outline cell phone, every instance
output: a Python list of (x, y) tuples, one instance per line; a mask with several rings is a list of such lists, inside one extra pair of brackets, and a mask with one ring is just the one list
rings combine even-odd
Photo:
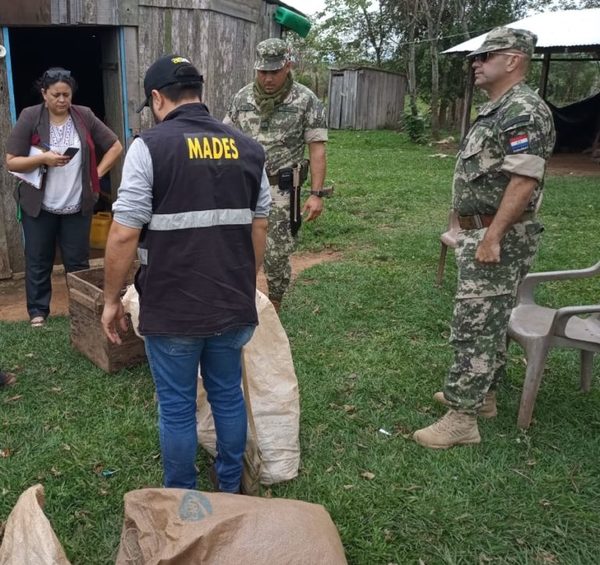
[(63, 152), (63, 156), (66, 156), (71, 158), (75, 156), (79, 150), (79, 148), (77, 147), (69, 147)]

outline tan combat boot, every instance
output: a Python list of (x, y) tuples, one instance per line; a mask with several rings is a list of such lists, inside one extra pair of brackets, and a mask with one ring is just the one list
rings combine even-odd
[(438, 449), (446, 449), (455, 445), (480, 443), (481, 440), (477, 424), (477, 417), (450, 409), (442, 418), (433, 424), (425, 428), (416, 431), (413, 436), (414, 440), (421, 445), (429, 448)]
[[(483, 404), (478, 413), (478, 416), (489, 419), (497, 416), (496, 391), (491, 391), (486, 394)], [(433, 399), (439, 403), (446, 406), (450, 406), (449, 402), (445, 397), (443, 392), (439, 391), (441, 392), (437, 392), (433, 395)]]

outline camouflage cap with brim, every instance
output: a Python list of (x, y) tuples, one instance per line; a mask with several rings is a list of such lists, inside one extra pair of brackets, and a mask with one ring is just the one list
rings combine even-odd
[(468, 54), (467, 58), (473, 57), (479, 54), (495, 51), (510, 49), (522, 52), (529, 57), (533, 55), (538, 36), (528, 30), (504, 27), (497, 27), (490, 31), (487, 35), (482, 45), (476, 50)]
[(283, 68), (290, 58), (289, 48), (285, 41), (275, 38), (270, 38), (259, 43), (256, 49), (256, 58), (254, 67), (256, 70), (273, 71)]

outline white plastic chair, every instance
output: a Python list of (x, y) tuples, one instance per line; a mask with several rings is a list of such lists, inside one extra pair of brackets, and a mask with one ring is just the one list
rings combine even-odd
[(448, 247), (455, 249), (457, 246), (457, 236), (460, 229), (458, 221), (458, 214), (455, 210), (451, 210), (448, 219), (448, 230), (440, 236), (441, 248), (436, 278), (436, 282), (437, 286), (441, 286), (443, 278), (447, 253)]
[[(526, 276), (519, 287), (517, 303), (511, 314), (508, 331), (508, 337), (518, 342), (525, 351), (527, 365), (518, 417), (518, 427), (527, 429), (530, 425), (535, 402), (543, 374), (547, 355), (551, 347), (566, 347), (579, 349), (581, 353), (580, 383), (582, 391), (589, 392), (591, 385), (594, 353), (600, 352), (600, 304), (564, 307), (556, 309), (541, 306), (535, 303), (534, 290), (537, 285), (544, 282), (587, 278), (600, 275), (600, 262), (589, 268), (578, 270), (535, 273)], [(588, 315), (584, 319), (580, 315)]]

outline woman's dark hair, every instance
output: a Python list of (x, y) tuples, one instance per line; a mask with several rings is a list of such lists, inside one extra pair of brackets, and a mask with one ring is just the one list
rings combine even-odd
[(77, 84), (70, 71), (61, 67), (51, 67), (45, 71), (43, 75), (35, 82), (35, 87), (38, 92), (41, 90), (45, 90), (52, 85), (58, 82), (63, 82), (69, 85), (73, 94), (74, 94), (77, 89)]

